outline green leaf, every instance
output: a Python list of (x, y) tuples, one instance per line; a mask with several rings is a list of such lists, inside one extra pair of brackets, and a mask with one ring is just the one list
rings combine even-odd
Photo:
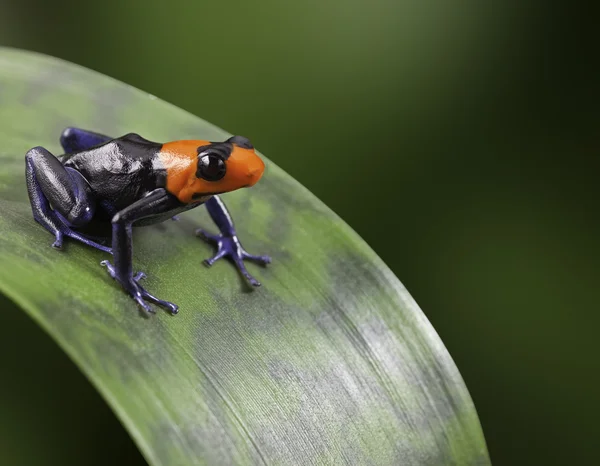
[[(146, 289), (181, 306), (176, 317), (160, 311), (150, 319), (142, 318), (135, 304), (98, 265), (107, 255), (71, 241), (59, 252), (50, 247), (53, 237), (33, 220), (24, 184), (24, 153), (39, 144), (60, 155), (58, 137), (65, 126), (77, 126), (116, 136), (132, 131), (158, 141), (189, 138), (219, 140), (230, 134), (152, 96), (101, 75), (49, 57), (0, 48), (0, 290), (45, 329), (92, 382), (128, 430), (150, 464), (348, 463), (357, 464), (489, 464), (489, 458), (475, 408), (459, 373), (435, 331), (400, 282), (366, 244), (328, 208), (268, 159), (266, 173), (257, 186), (222, 196), (230, 209), (244, 246), (253, 253), (271, 253), (274, 262), (266, 268), (248, 265), (264, 286), (250, 293), (231, 264), (223, 260), (207, 270), (200, 261), (213, 253), (212, 248), (194, 236), (194, 229), (204, 225), (214, 229), (203, 207), (184, 214), (181, 221), (137, 229), (134, 240), (134, 267), (147, 273)], [(400, 211), (392, 213), (405, 222)]]

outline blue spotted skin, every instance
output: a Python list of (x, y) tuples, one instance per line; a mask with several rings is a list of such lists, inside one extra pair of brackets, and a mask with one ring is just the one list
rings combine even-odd
[[(229, 257), (251, 286), (261, 285), (247, 270), (243, 260), (250, 260), (265, 266), (271, 260), (268, 256), (251, 255), (244, 250), (239, 240), (231, 217), (225, 205), (216, 194), (190, 203), (183, 203), (165, 188), (166, 171), (159, 169), (155, 159), (162, 145), (147, 140), (134, 133), (114, 139), (104, 135), (76, 128), (67, 128), (61, 135), (60, 142), (66, 154), (59, 159), (42, 147), (34, 147), (26, 154), (26, 181), (34, 219), (55, 236), (53, 247), (61, 249), (65, 236), (113, 255), (114, 264), (107, 260), (101, 262), (108, 272), (132, 297), (147, 314), (154, 312), (149, 303), (160, 305), (174, 315), (179, 311), (176, 304), (158, 298), (146, 291), (138, 282), (146, 276), (143, 272), (133, 273), (132, 227), (161, 222), (205, 203), (208, 211), (220, 231), (217, 236), (198, 229), (196, 235), (215, 244), (218, 250), (213, 257), (204, 261), (208, 267), (223, 257)], [(112, 230), (111, 247), (77, 230), (86, 226), (94, 219), (110, 223)], [(116, 184), (99, 175), (105, 172), (100, 165), (94, 162), (99, 157), (110, 157), (116, 160), (115, 165), (133, 174), (119, 177)], [(229, 141), (249, 145), (246, 139), (238, 136)], [(128, 170), (134, 163), (142, 167), (137, 170)], [(214, 143), (220, 147), (225, 143)]]

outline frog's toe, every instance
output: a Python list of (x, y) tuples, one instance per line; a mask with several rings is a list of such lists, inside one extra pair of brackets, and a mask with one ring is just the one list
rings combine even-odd
[(134, 275), (133, 279), (135, 282), (139, 282), (139, 281), (144, 279), (148, 277), (147, 276), (144, 272), (139, 272)]
[(115, 271), (115, 270), (112, 264), (108, 260), (104, 260), (100, 262), (100, 265), (107, 268), (107, 271), (112, 278), (114, 279), (116, 278)]
[(173, 303), (160, 299), (154, 296), (145, 290), (141, 289), (143, 297), (149, 301), (164, 308), (168, 311), (173, 315), (177, 314), (179, 309), (177, 305)]
[(228, 252), (224, 249), (220, 249), (217, 253), (216, 255), (211, 258), (207, 259), (204, 260), (204, 264), (208, 266), (208, 267), (212, 266), (215, 262), (224, 257), (227, 253)]
[(250, 254), (243, 250), (242, 254), (244, 259), (250, 260), (261, 265), (266, 265), (270, 263), (272, 261), (270, 256), (266, 255), (254, 255)]
[(209, 233), (203, 229), (200, 228), (195, 231), (195, 235), (206, 241), (214, 243), (219, 243), (221, 239), (221, 235), (214, 235)]
[(156, 311), (149, 306), (141, 295), (143, 294), (141, 293), (130, 293), (139, 306), (143, 309), (146, 317), (150, 314), (154, 314)]
[(238, 256), (239, 257), (233, 257), (234, 262), (240, 273), (244, 276), (248, 283), (254, 287), (258, 287), (262, 284), (252, 276), (247, 270), (243, 261), (242, 257)]
[(56, 249), (61, 250), (63, 245), (63, 233), (59, 231), (58, 230), (55, 234), (55, 240), (52, 244), (51, 246)]

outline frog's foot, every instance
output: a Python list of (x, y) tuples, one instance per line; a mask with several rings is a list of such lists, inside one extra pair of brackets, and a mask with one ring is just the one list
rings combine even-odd
[(145, 290), (139, 283), (139, 281), (147, 277), (143, 272), (139, 272), (136, 274), (129, 277), (120, 277), (113, 265), (108, 261), (106, 260), (101, 262), (101, 265), (106, 267), (109, 274), (112, 278), (119, 282), (122, 286), (131, 296), (145, 312), (146, 314), (155, 313), (155, 311), (149, 306), (148, 302), (158, 305), (166, 309), (173, 315), (178, 314), (178, 307), (176, 304), (166, 301), (157, 298)]
[(57, 223), (60, 228), (53, 232), (55, 236), (55, 240), (52, 244), (53, 248), (61, 250), (62, 248), (65, 236), (107, 253), (112, 254), (112, 248), (101, 244), (75, 231), (69, 227), (63, 222), (59, 215), (57, 215)]
[(250, 284), (257, 287), (261, 284), (247, 271), (243, 260), (249, 260), (264, 266), (271, 262), (271, 257), (264, 255), (260, 256), (250, 254), (245, 251), (236, 235), (230, 236), (221, 234), (215, 235), (210, 234), (202, 229), (198, 229), (195, 234), (206, 241), (217, 245), (217, 253), (211, 258), (204, 260), (205, 265), (212, 266), (215, 262), (224, 257), (228, 257), (232, 259), (237, 268), (240, 272)]
[(62, 249), (64, 233), (59, 230), (58, 229), (55, 233), (55, 240), (52, 244), (51, 246), (56, 249)]

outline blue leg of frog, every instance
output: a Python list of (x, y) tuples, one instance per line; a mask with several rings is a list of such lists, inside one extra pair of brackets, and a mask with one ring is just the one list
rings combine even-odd
[(141, 307), (147, 313), (154, 312), (148, 303), (158, 304), (174, 314), (178, 313), (178, 306), (170, 302), (159, 299), (148, 292), (139, 284), (139, 280), (146, 276), (142, 272), (134, 275), (132, 263), (133, 258), (132, 235), (132, 225), (136, 221), (158, 213), (170, 211), (173, 207), (174, 200), (163, 188), (159, 188), (120, 211), (112, 219), (112, 243), (114, 254), (114, 264), (108, 261), (102, 261), (102, 265), (107, 267), (109, 273), (113, 279), (117, 280)]
[(260, 284), (247, 270), (244, 264), (244, 260), (250, 260), (262, 265), (265, 265), (271, 262), (271, 257), (264, 255), (260, 256), (247, 253), (243, 248), (237, 236), (232, 219), (225, 205), (218, 196), (214, 196), (205, 204), (211, 217), (220, 230), (220, 234), (216, 235), (212, 235), (202, 229), (196, 230), (196, 235), (217, 245), (217, 253), (211, 258), (204, 261), (207, 266), (211, 266), (218, 260), (224, 257), (229, 257), (234, 263), (240, 272), (252, 286), (260, 286)]
[(37, 147), (30, 150), (26, 156), (26, 182), (34, 219), (55, 236), (55, 242), (51, 245), (59, 250), (62, 246), (64, 237), (67, 236), (93, 247), (110, 253), (111, 249), (88, 238), (77, 232), (72, 228), (84, 226), (91, 220), (95, 211), (95, 200), (86, 182), (78, 172), (64, 167), (54, 155), (42, 147)]

